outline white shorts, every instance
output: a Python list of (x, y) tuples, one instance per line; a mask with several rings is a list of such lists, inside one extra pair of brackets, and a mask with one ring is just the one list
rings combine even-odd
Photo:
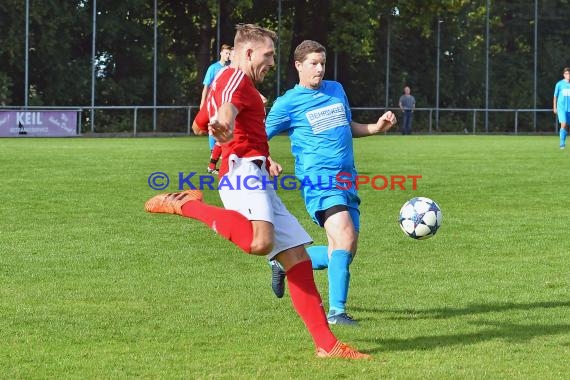
[[(271, 259), (282, 251), (298, 246), (312, 243), (312, 239), (293, 215), (289, 212), (276, 193), (274, 186), (270, 181), (270, 177), (265, 167), (265, 157), (240, 158), (232, 154), (228, 159), (229, 171), (219, 182), (219, 194), (226, 209), (237, 211), (250, 220), (268, 221), (274, 225), (274, 248), (266, 257)], [(260, 160), (264, 163), (259, 167), (253, 160)]]

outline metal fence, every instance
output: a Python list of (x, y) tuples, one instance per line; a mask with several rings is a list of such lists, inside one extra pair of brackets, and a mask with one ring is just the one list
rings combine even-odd
[[(31, 111), (52, 110), (72, 110), (78, 112), (78, 135), (126, 135), (137, 136), (166, 134), (179, 135), (192, 135), (191, 125), (194, 117), (198, 110), (198, 106), (82, 106), (60, 107), (33, 106), (29, 107), (0, 107), (0, 110), (27, 110)], [(547, 134), (558, 133), (558, 125), (557, 120), (551, 109), (492, 109), (470, 108), (415, 108), (413, 126), (414, 133), (431, 134)], [(360, 122), (373, 122), (388, 109), (382, 107), (353, 107), (352, 112), (353, 120)], [(401, 114), (399, 108), (387, 108), (397, 114), (401, 121)], [(156, 124), (153, 122), (156, 113)]]
[[(437, 133), (487, 134), (491, 133), (504, 134), (535, 133), (558, 133), (558, 123), (552, 109), (495, 109), (473, 108), (416, 108), (413, 117), (413, 131), (430, 134)], [(357, 121), (372, 122), (386, 108), (362, 107), (352, 107), (353, 119)], [(397, 114), (400, 121), (403, 116), (398, 108), (387, 108)]]

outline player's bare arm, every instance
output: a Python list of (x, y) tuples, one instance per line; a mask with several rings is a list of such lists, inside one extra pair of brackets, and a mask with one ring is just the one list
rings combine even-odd
[(203, 88), (202, 94), (201, 95), (200, 108), (202, 107), (206, 100), (209, 90), (209, 86), (205, 85)]
[(353, 137), (364, 137), (387, 131), (395, 125), (397, 121), (395, 114), (391, 111), (388, 111), (382, 115), (375, 124), (363, 124), (355, 122), (351, 122), (351, 130)]
[(235, 121), (237, 115), (239, 111), (233, 104), (229, 103), (224, 103), (218, 110), (217, 116), (210, 121), (208, 125), (208, 129), (210, 132), (219, 143), (226, 143), (232, 140)]
[(207, 135), (207, 130), (204, 130), (200, 129), (200, 128), (196, 122), (193, 122), (192, 127), (192, 129), (195, 135)]

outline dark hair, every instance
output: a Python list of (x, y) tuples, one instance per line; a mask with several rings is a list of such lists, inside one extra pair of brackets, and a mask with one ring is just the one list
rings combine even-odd
[(269, 38), (275, 43), (277, 39), (277, 34), (271, 30), (263, 28), (253, 24), (237, 24), (236, 27), (236, 33), (234, 41), (234, 46), (238, 46), (240, 44), (251, 41), (256, 41), (261, 42), (268, 38)]
[(563, 73), (568, 72), (570, 72), (570, 67), (566, 67), (563, 69)]
[(294, 61), (303, 62), (308, 54), (313, 53), (321, 53), (321, 52), (326, 54), (326, 48), (321, 44), (315, 41), (311, 40), (305, 40), (299, 44), (295, 49), (294, 54)]

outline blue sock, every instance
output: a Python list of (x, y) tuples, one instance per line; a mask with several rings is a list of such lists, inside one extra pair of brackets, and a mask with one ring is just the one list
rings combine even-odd
[(306, 249), (310, 257), (312, 265), (312, 270), (321, 270), (329, 267), (328, 246), (312, 246)]
[(564, 147), (565, 146), (565, 142), (567, 134), (567, 128), (561, 128), (560, 131), (560, 147)]
[(329, 304), (330, 314), (336, 314), (346, 312), (345, 308), (348, 292), (350, 277), (349, 266), (352, 260), (352, 256), (350, 252), (345, 250), (334, 250), (331, 255), (329, 263), (328, 273), (329, 289)]

